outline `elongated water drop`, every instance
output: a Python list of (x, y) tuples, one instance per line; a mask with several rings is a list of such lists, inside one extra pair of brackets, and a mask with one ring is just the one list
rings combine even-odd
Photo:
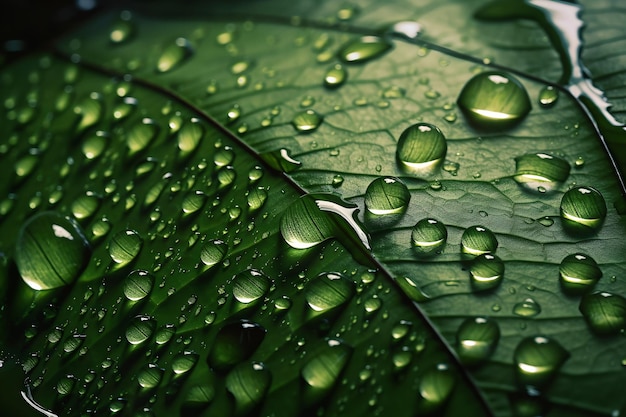
[(149, 146), (159, 133), (159, 127), (153, 119), (148, 118), (144, 118), (139, 122), (134, 124), (126, 133), (126, 144), (130, 151), (130, 155), (143, 150)]
[(365, 207), (371, 213), (377, 215), (385, 215), (402, 213), (407, 209), (411, 196), (407, 187), (400, 179), (393, 177), (380, 177), (371, 182), (368, 186), (365, 193)]
[(525, 318), (533, 317), (541, 313), (541, 307), (534, 299), (529, 297), (521, 302), (514, 304), (512, 312), (516, 315), (522, 317), (527, 317)]
[(126, 330), (125, 335), (127, 341), (132, 345), (137, 345), (143, 343), (151, 337), (153, 333), (156, 326), (155, 320), (148, 316), (142, 315), (138, 315), (131, 320), (129, 325)]
[(605, 335), (618, 334), (626, 328), (626, 299), (619, 295), (608, 292), (596, 292), (583, 296), (580, 303), (579, 309), (592, 331), (600, 335)]
[(246, 320), (242, 320), (234, 323), (227, 324), (220, 329), (213, 343), (207, 359), (210, 366), (214, 369), (220, 371), (228, 369), (250, 357), (259, 346), (265, 337), (266, 331), (261, 325)]
[(115, 234), (109, 243), (108, 248), (109, 255), (114, 262), (123, 265), (127, 264), (134, 260), (141, 250), (143, 244), (143, 240), (137, 232), (132, 230), (125, 230)]
[(139, 385), (143, 388), (147, 389), (151, 389), (157, 387), (160, 383), (163, 376), (164, 370), (153, 364), (149, 364), (141, 370), (137, 376), (137, 381)]
[(579, 186), (569, 190), (563, 195), (560, 206), (560, 213), (564, 226), (571, 231), (583, 233), (596, 231), (602, 224), (607, 214), (607, 209), (605, 200), (601, 193), (597, 190), (591, 187), (583, 186)]
[(477, 291), (483, 291), (492, 289), (501, 284), (504, 272), (504, 262), (498, 257), (489, 253), (484, 253), (475, 257), (470, 268), (470, 275), (472, 288)]
[(51, 289), (64, 286), (72, 283), (78, 278), (85, 268), (91, 256), (91, 250), (83, 232), (76, 222), (55, 212), (42, 212), (28, 219), (22, 226), (18, 234), (15, 250), (15, 259), (19, 273), (25, 283), (35, 290), (42, 290)]
[(214, 239), (206, 242), (202, 247), (200, 255), (201, 261), (209, 268), (221, 262), (224, 258), (227, 252), (228, 248), (227, 244), (223, 241), (218, 239)]
[(396, 153), (396, 157), (402, 169), (408, 172), (418, 175), (429, 175), (443, 160), (447, 151), (447, 142), (442, 132), (436, 126), (426, 123), (417, 123), (404, 130), (398, 141)]
[(381, 56), (392, 48), (392, 43), (386, 39), (376, 36), (363, 36), (347, 44), (339, 51), (338, 55), (340, 59), (347, 63), (363, 63)]
[(432, 256), (440, 252), (441, 249), (445, 246), (448, 234), (445, 225), (437, 220), (428, 218), (426, 218), (417, 222), (413, 228), (411, 234), (411, 239), (413, 247), (416, 253), (421, 256)]
[(154, 283), (154, 277), (149, 272), (142, 270), (134, 270), (125, 278), (123, 286), (123, 291), (126, 298), (132, 301), (138, 301), (149, 295), (152, 290)]
[(166, 46), (158, 60), (156, 68), (156, 71), (160, 73), (165, 73), (170, 71), (182, 64), (192, 56), (194, 52), (194, 50), (191, 44), (187, 39), (180, 37), (175, 40), (172, 44)]
[(345, 83), (347, 79), (348, 74), (345, 68), (340, 64), (336, 64), (328, 69), (324, 77), (324, 85), (328, 88), (337, 88)]
[(194, 118), (189, 122), (184, 124), (178, 132), (178, 146), (180, 150), (186, 153), (193, 152), (197, 148), (204, 133), (204, 127), (198, 119)]
[(96, 196), (92, 194), (86, 194), (79, 197), (73, 202), (71, 207), (72, 213), (76, 219), (80, 220), (89, 218), (94, 215), (100, 206), (100, 199)]
[(74, 108), (74, 113), (81, 117), (80, 121), (77, 127), (77, 131), (80, 132), (94, 125), (100, 121), (102, 116), (103, 110), (102, 98), (100, 94), (96, 93), (91, 93), (90, 95), (79, 102)]
[(88, 135), (85, 139), (82, 145), (81, 149), (83, 154), (88, 160), (92, 160), (98, 158), (106, 150), (109, 137), (108, 133), (102, 131), (98, 131), (93, 134)]
[(533, 391), (540, 390), (546, 386), (552, 379), (570, 355), (557, 341), (544, 336), (526, 337), (519, 343), (514, 352), (514, 361), (516, 368), (518, 380), (521, 385), (528, 390)]
[(272, 375), (268, 369), (266, 369), (264, 364), (254, 362), (249, 364), (243, 364), (235, 368), (226, 376), (225, 383), (226, 388), (232, 395), (235, 401), (235, 415), (240, 416), (249, 414), (261, 404), (265, 397), (270, 387), (272, 379)]
[(314, 356), (305, 363), (300, 372), (300, 374), (305, 384), (305, 401), (310, 404), (318, 401), (328, 394), (338, 382), (342, 372), (346, 366), (352, 354), (352, 348), (339, 340), (331, 339), (320, 349), (316, 352)]
[(436, 367), (428, 370), (422, 375), (419, 385), (419, 394), (422, 400), (419, 405), (419, 408), (422, 413), (429, 414), (433, 413), (445, 406), (456, 384), (456, 377), (446, 364), (440, 364)]
[(317, 312), (325, 312), (342, 305), (351, 299), (355, 291), (354, 283), (343, 275), (339, 273), (332, 273), (322, 273), (309, 283), (305, 291), (305, 296), (307, 303), (311, 309)]
[(516, 166), (516, 171), (514, 177), (515, 181), (531, 190), (536, 191), (541, 187), (544, 190), (550, 190), (558, 183), (562, 183), (568, 178), (571, 168), (568, 162), (561, 158), (543, 153), (537, 153), (535, 154), (528, 154), (515, 158)]
[(457, 332), (456, 338), (457, 342), (457, 352), (462, 362), (468, 365), (473, 365), (481, 363), (490, 358), (498, 343), (500, 336), (500, 330), (496, 321), (488, 318), (478, 317), (476, 318), (469, 318), (463, 321)]
[(523, 85), (511, 75), (503, 72), (495, 71), (489, 71), (478, 74), (468, 81), (460, 93), (457, 103), (470, 122), (482, 128), (495, 129), (509, 126), (518, 122), (526, 116), (531, 109), (530, 99)]
[(199, 355), (197, 353), (189, 351), (185, 351), (177, 355), (172, 361), (171, 365), (173, 372), (177, 375), (181, 375), (186, 373), (193, 369), (199, 359)]
[(251, 213), (258, 211), (265, 203), (267, 199), (268, 195), (267, 190), (263, 187), (255, 187), (248, 193), (247, 198), (247, 203)]
[(232, 290), (234, 298), (242, 304), (249, 304), (254, 302), (265, 296), (271, 285), (271, 280), (260, 271), (253, 269), (248, 269), (236, 275), (233, 279), (233, 288)]
[(313, 131), (317, 129), (321, 124), (323, 120), (323, 116), (318, 113), (312, 109), (308, 109), (295, 115), (292, 120), (292, 124), (296, 130), (300, 133), (308, 133)]
[(603, 274), (595, 260), (586, 254), (581, 253), (577, 253), (566, 256), (562, 261), (559, 267), (560, 279), (561, 286), (565, 292), (573, 294), (581, 294), (589, 291), (599, 280)]
[(477, 225), (478, 226), (472, 226), (464, 230), (461, 239), (461, 252), (469, 257), (476, 256), (487, 253), (492, 253), (496, 251), (498, 244), (497, 238), (493, 232), (486, 227)]

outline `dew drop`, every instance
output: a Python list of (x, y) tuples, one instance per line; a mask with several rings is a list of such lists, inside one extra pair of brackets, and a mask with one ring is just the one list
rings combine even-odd
[(456, 337), (457, 342), (456, 346), (458, 355), (463, 363), (469, 365), (473, 365), (481, 363), (490, 358), (498, 343), (500, 336), (500, 330), (496, 321), (489, 318), (478, 317), (476, 318), (468, 318), (462, 323), (457, 332)]
[(345, 68), (340, 64), (336, 64), (328, 69), (324, 77), (324, 85), (328, 88), (337, 88), (345, 83), (347, 79), (348, 74)]
[(230, 165), (234, 160), (235, 154), (232, 148), (228, 146), (224, 146), (226, 147), (221, 148), (215, 153), (214, 158), (214, 164), (218, 167), (224, 167)]
[(137, 381), (139, 385), (143, 388), (147, 389), (151, 389), (157, 387), (161, 381), (164, 372), (162, 368), (160, 368), (153, 364), (149, 364), (141, 370), (137, 376)]
[(102, 97), (96, 93), (91, 93), (90, 95), (78, 103), (74, 108), (74, 113), (81, 117), (80, 121), (77, 127), (77, 131), (80, 132), (94, 125), (99, 122), (102, 116), (103, 110)]
[(61, 287), (72, 283), (78, 278), (85, 268), (91, 257), (91, 250), (83, 232), (76, 222), (55, 212), (43, 212), (33, 216), (22, 225), (18, 234), (15, 250), (15, 259), (19, 273), (26, 284), (36, 290), (45, 290)]
[(536, 316), (541, 313), (541, 308), (539, 304), (532, 298), (527, 298), (521, 302), (514, 304), (512, 312), (516, 315), (522, 317), (528, 318)]
[(559, 95), (557, 89), (553, 86), (545, 86), (540, 90), (538, 100), (540, 105), (544, 108), (548, 108), (554, 106), (558, 100)]
[(352, 41), (346, 45), (339, 51), (338, 55), (340, 59), (347, 63), (362, 63), (379, 57), (391, 49), (393, 45), (390, 41), (376, 36), (364, 36)]
[(121, 44), (126, 42), (130, 40), (135, 32), (135, 28), (130, 12), (124, 11), (121, 15), (119, 19), (111, 28), (109, 36), (110, 41), (114, 44)]
[(258, 211), (265, 203), (267, 199), (268, 194), (264, 187), (256, 187), (249, 192), (247, 196), (247, 203), (251, 213)]
[(125, 230), (116, 233), (110, 241), (108, 247), (108, 251), (111, 258), (115, 263), (122, 265), (132, 262), (137, 256), (142, 248), (143, 240), (137, 232), (132, 230)]
[(440, 129), (433, 125), (426, 123), (417, 123), (404, 130), (399, 139), (397, 144), (396, 157), (401, 166), (405, 171), (419, 175), (427, 175), (432, 173), (435, 167), (439, 165), (443, 160), (447, 151), (447, 144), (444, 136)]
[(238, 104), (234, 104), (227, 112), (226, 117), (227, 117), (226, 122), (229, 123), (233, 123), (239, 119), (241, 115), (241, 109), (239, 105)]
[(592, 187), (579, 186), (569, 190), (563, 195), (560, 206), (560, 215), (565, 227), (571, 231), (576, 232), (583, 232), (596, 231), (602, 224), (607, 214), (607, 208), (604, 198), (600, 192)]
[(178, 146), (181, 151), (185, 153), (189, 153), (194, 151), (197, 147), (204, 134), (204, 128), (198, 119), (194, 118), (189, 122), (184, 124), (178, 132)]
[(127, 341), (132, 345), (137, 345), (143, 343), (151, 337), (155, 329), (156, 325), (156, 321), (148, 316), (142, 315), (138, 315), (131, 320), (129, 325), (126, 330), (125, 335)]
[(379, 310), (382, 306), (382, 302), (380, 298), (373, 296), (374, 297), (370, 298), (364, 302), (364, 308), (366, 312), (366, 313), (370, 314), (374, 313)]
[(470, 269), (470, 279), (472, 287), (475, 291), (481, 291), (490, 290), (501, 284), (504, 272), (504, 262), (498, 257), (489, 253), (482, 253), (473, 259)]
[(154, 283), (154, 277), (148, 272), (144, 270), (134, 270), (124, 279), (123, 290), (124, 294), (128, 300), (134, 301), (138, 301), (143, 299), (151, 293)]
[(402, 213), (407, 209), (411, 196), (407, 187), (400, 179), (393, 177), (380, 177), (371, 182), (368, 186), (365, 193), (365, 205), (367, 210), (374, 215), (385, 215)]
[(511, 75), (503, 72), (495, 71), (488, 71), (476, 75), (465, 84), (459, 96), (457, 103), (466, 115), (469, 122), (483, 128), (496, 128), (507, 127), (520, 121), (526, 116), (531, 109), (530, 99), (523, 85)]
[(79, 197), (72, 203), (71, 208), (73, 216), (78, 220), (87, 219), (94, 215), (100, 206), (100, 199), (96, 196), (92, 194), (86, 194)]
[(594, 333), (601, 335), (607, 335), (618, 334), (623, 331), (626, 326), (626, 299), (619, 295), (608, 292), (595, 292), (583, 296), (580, 303), (579, 308), (588, 325)]
[(74, 390), (76, 379), (69, 375), (64, 377), (57, 383), (56, 388), (57, 393), (62, 397), (69, 395)]
[(202, 247), (200, 255), (201, 260), (206, 266), (210, 268), (219, 263), (223, 260), (228, 250), (227, 244), (224, 241), (217, 239), (206, 241)]
[(98, 131), (93, 134), (88, 135), (85, 139), (82, 145), (81, 149), (83, 154), (88, 160), (92, 160), (98, 158), (107, 148), (109, 136), (106, 132), (102, 131)]
[(159, 130), (158, 126), (153, 119), (147, 118), (143, 118), (140, 123), (136, 123), (126, 132), (126, 144), (130, 151), (131, 155), (145, 149), (155, 139), (158, 134)]
[(419, 256), (432, 256), (440, 252), (443, 247), (445, 246), (448, 234), (445, 225), (437, 220), (429, 218), (425, 218), (417, 222), (413, 228), (411, 234), (411, 238), (414, 250)]
[(292, 121), (292, 124), (297, 131), (301, 133), (306, 133), (311, 132), (317, 129), (321, 124), (323, 120), (323, 117), (312, 109), (308, 109), (295, 115)]
[(260, 271), (253, 269), (248, 269), (236, 275), (233, 279), (233, 287), (232, 292), (236, 300), (243, 304), (249, 304), (254, 302), (265, 296), (269, 289), (272, 281)]
[(461, 249), (462, 253), (470, 257), (472, 256), (476, 256), (487, 253), (492, 253), (496, 251), (498, 244), (497, 238), (492, 231), (485, 227), (476, 225), (478, 226), (472, 226), (464, 230), (461, 239)]
[(529, 189), (534, 191), (541, 187), (547, 190), (551, 189), (558, 183), (562, 183), (568, 178), (571, 168), (568, 162), (561, 158), (543, 153), (537, 153), (535, 154), (528, 154), (515, 158), (516, 166), (516, 171), (514, 177), (515, 181)]
[(542, 336), (526, 337), (519, 343), (514, 352), (514, 361), (516, 368), (519, 383), (529, 391), (534, 391), (539, 390), (547, 385), (555, 375), (563, 364), (569, 358), (569, 353), (556, 341), (547, 337)]
[(261, 325), (245, 320), (241, 320), (236, 322), (224, 325), (218, 332), (214, 341), (207, 359), (210, 366), (214, 369), (220, 371), (232, 368), (235, 365), (249, 358), (260, 345), (265, 337), (266, 331)]
[(243, 364), (235, 368), (226, 376), (225, 383), (226, 388), (232, 395), (235, 401), (235, 414), (239, 416), (244, 415), (248, 415), (260, 405), (264, 399), (271, 385), (272, 376), (270, 372), (263, 364), (254, 362), (247, 364)]
[(177, 375), (181, 375), (186, 373), (193, 369), (199, 358), (199, 354), (190, 351), (186, 351), (177, 355), (172, 361), (171, 365), (173, 372)]
[(305, 298), (310, 308), (316, 312), (325, 312), (340, 306), (350, 300), (355, 292), (354, 283), (343, 275), (339, 273), (329, 272), (319, 275), (309, 283), (305, 290)]
[(172, 324), (166, 325), (157, 330), (155, 337), (155, 342), (159, 345), (163, 345), (169, 342), (176, 333), (176, 329)]
[(352, 354), (352, 348), (338, 340), (330, 339), (305, 363), (300, 372), (302, 379), (306, 385), (305, 392), (306, 402), (311, 403), (317, 402), (330, 392), (337, 383)]
[(566, 256), (562, 261), (559, 268), (561, 286), (566, 293), (575, 294), (581, 294), (589, 291), (599, 280), (602, 276), (602, 272), (594, 259), (587, 255), (582, 253), (577, 253)]
[(446, 365), (440, 364), (435, 368), (429, 369), (423, 374), (419, 384), (419, 393), (421, 397), (420, 410), (425, 413), (432, 413), (441, 408), (446, 404), (456, 384), (456, 378)]
[(165, 47), (157, 62), (156, 71), (160, 73), (165, 73), (170, 71), (177, 67), (190, 58), (193, 54), (194, 50), (191, 44), (187, 39), (181, 37), (176, 39), (173, 43)]
[(281, 219), (280, 228), (281, 233), (286, 242), (292, 247), (298, 249), (304, 249), (312, 247), (320, 243), (334, 235), (334, 226), (326, 214), (321, 211), (317, 205), (314, 199), (305, 197), (299, 199), (288, 207)]
[(207, 199), (207, 195), (200, 191), (196, 191), (186, 195), (182, 202), (181, 207), (184, 215), (189, 215), (197, 212), (202, 209)]

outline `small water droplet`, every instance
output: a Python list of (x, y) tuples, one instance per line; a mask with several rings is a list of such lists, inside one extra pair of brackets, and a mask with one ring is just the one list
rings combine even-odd
[(328, 273), (323, 273), (318, 276), (308, 284), (305, 290), (305, 298), (310, 308), (316, 312), (325, 312), (340, 306), (350, 300), (355, 292), (354, 283), (343, 275), (339, 273), (330, 272)]
[(576, 253), (567, 256), (563, 259), (559, 267), (560, 277), (560, 282), (564, 291), (571, 294), (581, 294), (589, 291), (599, 280), (602, 276), (602, 272), (594, 259), (587, 255), (582, 253)]
[(156, 71), (162, 73), (168, 72), (174, 69), (190, 58), (194, 54), (194, 50), (191, 44), (191, 42), (184, 38), (179, 37), (171, 44), (165, 47), (157, 62)]
[(265, 336), (266, 332), (265, 328), (256, 323), (245, 320), (241, 320), (236, 322), (224, 325), (218, 332), (214, 341), (207, 359), (210, 366), (214, 369), (220, 371), (226, 370), (243, 361), (250, 357), (262, 342)]
[(312, 109), (308, 109), (304, 111), (295, 115), (292, 121), (292, 124), (297, 131), (301, 133), (306, 133), (311, 132), (317, 129), (321, 124), (323, 120), (323, 117)]
[(559, 96), (558, 90), (553, 86), (544, 86), (539, 93), (539, 103), (542, 107), (547, 108), (551, 107), (557, 103)]
[(456, 334), (457, 345), (457, 352), (461, 360), (464, 364), (473, 365), (481, 363), (490, 358), (498, 343), (500, 336), (500, 330), (496, 321), (489, 318), (478, 317), (476, 318), (468, 318), (463, 321)]
[(539, 304), (532, 298), (527, 298), (521, 302), (515, 304), (512, 311), (515, 315), (528, 318), (536, 316), (541, 313), (541, 308)]
[(328, 88), (337, 88), (345, 83), (347, 79), (348, 74), (345, 68), (340, 64), (336, 64), (328, 69), (324, 77), (324, 85)]
[(488, 71), (476, 75), (466, 83), (461, 92), (457, 102), (471, 123), (483, 128), (496, 128), (507, 127), (520, 121), (526, 116), (531, 109), (530, 99), (523, 85), (511, 75), (503, 72), (495, 71)]
[(260, 271), (253, 269), (248, 269), (236, 275), (233, 279), (233, 288), (232, 290), (234, 298), (242, 304), (250, 304), (260, 299), (265, 296), (269, 289), (272, 281)]
[(560, 206), (560, 213), (564, 226), (570, 231), (577, 233), (587, 233), (597, 231), (603, 223), (607, 213), (607, 208), (604, 198), (600, 192), (592, 187), (579, 186), (569, 190), (563, 195)]
[(608, 292), (595, 292), (593, 293), (584, 295), (580, 303), (579, 309), (592, 331), (600, 335), (606, 335), (617, 334), (623, 331), (626, 327), (626, 299), (619, 295)]
[(110, 241), (108, 247), (108, 251), (111, 258), (116, 264), (124, 265), (133, 261), (139, 253), (143, 244), (143, 240), (137, 232), (132, 230), (125, 230), (116, 233)]
[(233, 123), (239, 119), (241, 115), (241, 109), (239, 105), (238, 104), (234, 104), (227, 112), (226, 117), (226, 122), (230, 124), (231, 123)]
[(134, 270), (125, 278), (123, 286), (123, 291), (126, 298), (132, 301), (139, 301), (149, 295), (152, 290), (154, 283), (154, 277), (149, 272), (142, 270)]
[(531, 190), (536, 190), (541, 187), (547, 191), (552, 189), (558, 183), (562, 183), (568, 178), (570, 171), (570, 166), (568, 162), (561, 158), (543, 153), (538, 153), (534, 154), (528, 154), (515, 158), (516, 166), (516, 171), (514, 177), (515, 181)]
[(477, 291), (491, 290), (501, 284), (504, 272), (504, 262), (498, 257), (489, 253), (483, 253), (475, 257), (470, 268), (470, 275), (472, 288)]
[(91, 256), (91, 251), (84, 234), (76, 222), (55, 212), (42, 212), (28, 219), (22, 226), (18, 234), (15, 250), (15, 260), (19, 272), (23, 280), (32, 288), (36, 290), (45, 290), (64, 286), (72, 283), (78, 278), (85, 268)]
[(569, 353), (556, 341), (547, 337), (542, 336), (526, 337), (519, 343), (514, 352), (514, 362), (516, 366), (517, 375), (519, 383), (525, 388), (530, 391), (536, 391), (541, 389), (547, 385), (555, 375), (563, 364), (569, 357)]
[(407, 187), (400, 179), (393, 177), (380, 177), (371, 182), (368, 186), (365, 193), (365, 205), (367, 210), (374, 215), (385, 215), (402, 213), (407, 209), (411, 196)]
[(426, 123), (418, 123), (405, 129), (398, 140), (396, 155), (398, 161), (404, 170), (418, 175), (430, 175), (434, 170), (443, 160), (447, 151), (447, 145), (446, 140), (442, 132), (436, 126)]
[(411, 234), (411, 238), (415, 252), (421, 256), (432, 256), (440, 252), (443, 247), (445, 246), (448, 234), (445, 225), (437, 220), (429, 218), (425, 218), (417, 222), (413, 228)]
[(364, 303), (364, 308), (366, 312), (366, 313), (370, 314), (374, 313), (379, 310), (382, 306), (382, 300), (376, 296), (372, 296), (374, 297), (367, 299)]
[(129, 325), (126, 330), (125, 335), (127, 341), (132, 345), (138, 345), (143, 343), (151, 337), (153, 333), (156, 326), (156, 321), (148, 316), (142, 315), (138, 315), (131, 320)]
[(133, 22), (131, 13), (127, 11), (123, 11), (120, 15), (119, 20), (115, 22), (111, 28), (109, 36), (110, 41), (114, 44), (121, 44), (129, 41), (132, 37), (135, 31), (135, 26)]
[(338, 55), (340, 59), (347, 63), (363, 63), (381, 56), (392, 48), (392, 43), (386, 39), (375, 36), (364, 36), (352, 41), (346, 45), (339, 51)]
[(472, 226), (468, 228), (463, 232), (461, 240), (461, 252), (469, 257), (471, 257), (487, 253), (492, 253), (496, 251), (498, 244), (497, 238), (493, 232), (486, 227), (476, 225), (478, 226)]

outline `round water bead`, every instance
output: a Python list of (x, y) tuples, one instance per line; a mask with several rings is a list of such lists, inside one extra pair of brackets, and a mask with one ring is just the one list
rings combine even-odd
[(519, 383), (528, 390), (539, 390), (547, 385), (570, 355), (557, 341), (543, 336), (526, 337), (519, 343), (514, 352), (514, 361), (516, 368)]
[(562, 261), (559, 268), (561, 286), (564, 291), (573, 294), (580, 294), (589, 291), (598, 281), (602, 276), (602, 272), (594, 259), (587, 255), (582, 253), (577, 253), (566, 256)]
[(132, 319), (125, 333), (126, 339), (131, 345), (137, 345), (142, 343), (149, 339), (152, 335), (156, 326), (155, 320), (148, 316), (142, 315), (138, 315)]
[(601, 226), (607, 214), (607, 208), (604, 198), (600, 192), (592, 187), (583, 186), (579, 186), (569, 190), (563, 195), (560, 206), (560, 215), (565, 227), (577, 232), (595, 231)]
[(235, 299), (242, 304), (249, 304), (254, 302), (265, 296), (269, 289), (272, 281), (260, 271), (253, 269), (248, 269), (236, 275), (233, 279), (233, 287), (232, 292)]
[(134, 260), (141, 250), (143, 243), (141, 236), (135, 231), (131, 230), (126, 230), (116, 233), (110, 241), (108, 247), (108, 251), (111, 258), (114, 262), (123, 265), (127, 264)]
[(447, 143), (445, 137), (438, 127), (427, 123), (418, 123), (409, 127), (403, 131), (398, 140), (396, 154), (396, 158), (400, 165), (405, 171), (419, 175), (427, 175), (433, 172), (434, 168), (443, 161), (447, 151)]
[(355, 292), (354, 283), (343, 275), (339, 273), (331, 272), (319, 274), (315, 279), (310, 282), (305, 290), (305, 296), (307, 303), (311, 309), (317, 312), (324, 312), (342, 305), (351, 299)]
[(515, 158), (516, 166), (516, 171), (514, 177), (515, 181), (529, 189), (535, 191), (541, 188), (545, 190), (553, 188), (558, 183), (562, 183), (568, 178), (571, 168), (568, 162), (561, 158), (543, 153), (536, 153), (534, 154), (528, 154)]
[(347, 79), (348, 74), (345, 68), (340, 64), (336, 64), (328, 69), (324, 77), (324, 85), (328, 88), (337, 88), (345, 83)]
[(364, 36), (350, 42), (341, 49), (338, 53), (338, 57), (347, 63), (362, 63), (380, 57), (394, 46), (389, 40), (376, 36)]
[(407, 209), (411, 195), (406, 185), (399, 179), (395, 177), (380, 177), (371, 182), (368, 186), (365, 193), (365, 205), (367, 210), (371, 213), (377, 215), (385, 215), (401, 213)]
[(626, 299), (619, 295), (608, 292), (595, 292), (591, 294), (584, 295), (580, 302), (579, 309), (592, 331), (600, 335), (605, 335), (618, 334), (626, 328)]
[(171, 365), (172, 369), (175, 374), (180, 375), (184, 374), (190, 371), (194, 367), (197, 362), (199, 358), (199, 354), (189, 351), (184, 351), (176, 356), (172, 361)]
[(439, 364), (434, 368), (428, 369), (422, 376), (419, 385), (419, 393), (422, 400), (419, 405), (420, 411), (425, 414), (432, 414), (444, 406), (447, 402), (456, 384), (456, 377), (446, 364)]
[(227, 244), (224, 241), (217, 239), (207, 241), (203, 244), (200, 255), (201, 260), (207, 267), (211, 267), (221, 262), (224, 258), (228, 250)]
[(465, 84), (459, 96), (457, 103), (471, 123), (483, 128), (495, 129), (509, 126), (523, 119), (531, 109), (530, 99), (523, 85), (510, 74), (498, 71), (488, 71), (476, 75)]
[(462, 323), (457, 332), (456, 337), (457, 342), (456, 347), (457, 352), (462, 362), (467, 365), (472, 365), (484, 362), (492, 355), (498, 343), (500, 336), (500, 330), (496, 321), (489, 318), (478, 317), (474, 318), (468, 318)]
[(141, 370), (137, 376), (137, 381), (139, 385), (143, 388), (148, 389), (154, 388), (158, 386), (163, 376), (164, 370), (153, 364), (149, 364)]
[(224, 325), (218, 332), (208, 355), (207, 360), (211, 368), (219, 371), (228, 369), (250, 357), (259, 346), (265, 337), (266, 331), (261, 325), (245, 320), (242, 320)]
[(55, 212), (42, 212), (28, 219), (21, 227), (17, 238), (15, 250), (15, 259), (19, 273), (26, 284), (36, 290), (45, 290), (61, 287), (73, 283), (80, 275), (87, 265), (91, 256), (91, 250), (83, 232), (76, 222)]
[(484, 253), (474, 258), (470, 270), (471, 285), (474, 290), (479, 291), (483, 291), (492, 289), (498, 286), (502, 280), (504, 272), (504, 262), (498, 257), (489, 253)]
[(461, 240), (461, 249), (462, 253), (471, 256), (476, 256), (482, 254), (495, 252), (497, 248), (498, 244), (497, 238), (493, 232), (484, 226), (476, 225), (468, 228), (463, 232)]
[(538, 99), (540, 105), (545, 108), (549, 108), (556, 104), (558, 100), (559, 94), (557, 89), (553, 86), (546, 86), (541, 89)]
[(149, 272), (142, 270), (134, 270), (125, 278), (123, 286), (123, 291), (126, 298), (132, 301), (138, 301), (149, 295), (152, 290), (154, 283), (154, 277)]
[(300, 133), (308, 133), (313, 131), (317, 129), (321, 124), (323, 120), (323, 116), (311, 109), (308, 109), (295, 115), (292, 120), (292, 124), (296, 130)]
[(315, 199), (308, 196), (304, 196), (291, 204), (285, 211), (281, 219), (280, 226), (281, 235), (288, 245), (297, 249), (306, 249), (314, 246), (333, 236), (335, 231), (335, 226), (326, 213), (322, 212), (317, 204)]
[(425, 218), (417, 222), (413, 228), (411, 234), (411, 239), (415, 252), (422, 256), (431, 256), (440, 252), (446, 242), (448, 233), (445, 225), (437, 220), (429, 218)]

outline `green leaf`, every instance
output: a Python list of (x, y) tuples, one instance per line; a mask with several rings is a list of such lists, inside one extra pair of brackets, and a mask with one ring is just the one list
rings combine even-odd
[[(0, 206), (2, 325), (4, 385), (14, 393), (9, 407), (19, 407), (19, 391), (48, 410), (67, 415), (137, 413), (146, 408), (153, 414), (317, 415), (614, 415), (624, 411), (624, 323), (625, 221), (616, 210), (624, 194), (620, 171), (626, 167), (619, 87), (624, 67), (615, 48), (625, 33), (609, 25), (622, 11), (608, 2), (578, 5), (552, 1), (394, 2), (346, 4), (273, 0), (236, 4), (134, 4), (130, 11), (105, 13), (58, 42), (56, 55), (35, 55), (6, 66), (0, 75), (5, 124), (0, 125), (3, 185)], [(29, 251), (44, 256), (50, 240), (40, 247), (33, 232), (25, 242), (19, 230), (38, 213), (76, 218), (89, 241), (91, 257), (81, 276), (55, 279), (62, 288), (35, 292), (23, 282)], [(75, 246), (59, 246), (38, 271), (58, 268), (60, 258), (82, 259)], [(572, 29), (589, 22), (582, 41), (565, 32), (553, 10), (569, 15)], [(412, 142), (420, 125), (439, 134), (422, 148)], [(431, 163), (426, 170), (405, 168), (404, 154)], [(613, 114), (596, 87), (617, 103)], [(180, 374), (182, 358), (197, 358)], [(425, 239), (432, 239), (436, 249), (424, 250)]]

